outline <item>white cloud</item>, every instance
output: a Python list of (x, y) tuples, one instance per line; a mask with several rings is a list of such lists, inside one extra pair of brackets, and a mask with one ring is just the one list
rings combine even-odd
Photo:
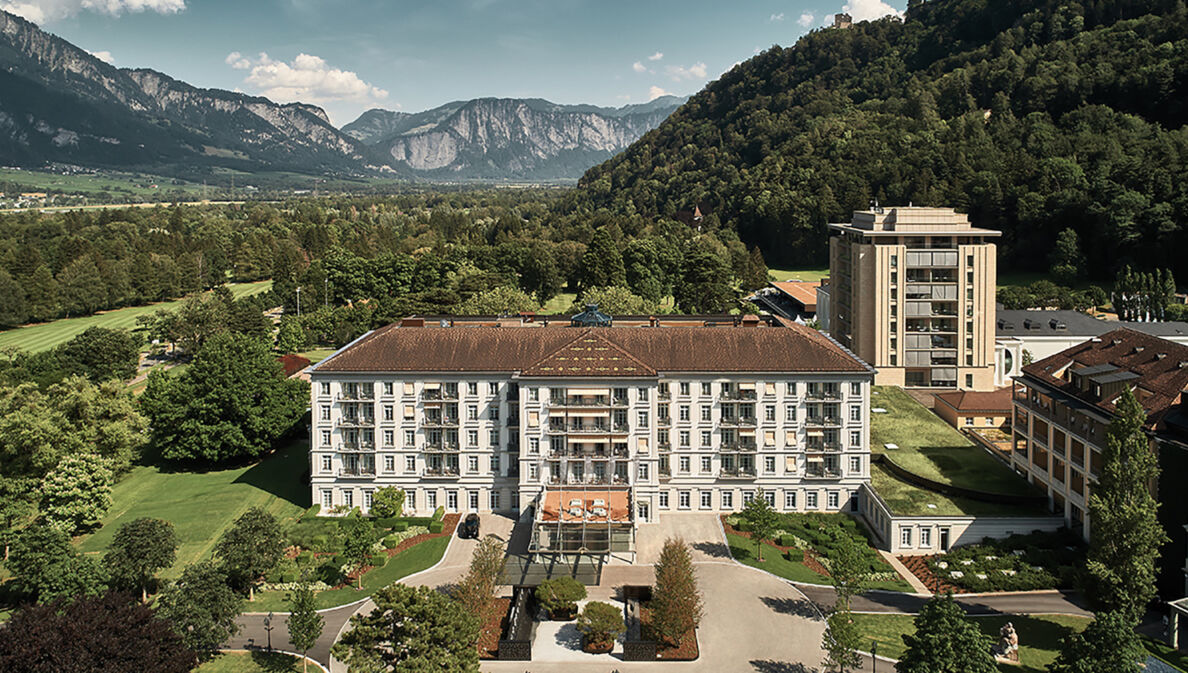
[(648, 57), (648, 61), (657, 61), (663, 58), (664, 54), (659, 51), (657, 51)]
[(387, 91), (363, 81), (356, 73), (330, 67), (325, 60), (317, 56), (301, 53), (290, 63), (274, 60), (264, 52), (254, 59), (245, 58), (237, 52), (231, 52), (224, 61), (233, 68), (249, 71), (244, 83), (252, 89), (277, 102), (284, 103), (298, 101), (318, 104), (333, 101), (351, 101), (363, 103), (373, 103), (388, 97)]
[(782, 22), (786, 15), (782, 12), (778, 13), (773, 13), (769, 18), (769, 22)]
[(842, 11), (849, 14), (855, 22), (878, 19), (888, 15), (902, 16), (901, 12), (882, 0), (850, 0), (843, 5)]
[(658, 86), (652, 85), (649, 90), (649, 100), (653, 100), (662, 96), (674, 95), (672, 93)]
[(680, 66), (669, 66), (665, 69), (668, 74), (674, 81), (678, 81), (686, 79), (703, 79), (707, 77), (707, 68), (705, 62), (698, 62), (688, 67)]
[(124, 12), (141, 12), (150, 11), (165, 14), (176, 13), (185, 10), (185, 0), (0, 0), (0, 8), (23, 17), (37, 24), (54, 21), (72, 16), (82, 11), (91, 11), (113, 15), (118, 15)]
[(244, 58), (240, 52), (235, 51), (228, 54), (228, 55), (225, 59), (225, 63), (235, 69), (240, 70), (246, 70), (251, 67), (251, 63), (248, 59)]
[(806, 12), (801, 14), (797, 21), (798, 25), (802, 27), (808, 28), (812, 24), (814, 20), (814, 14), (811, 12)]
[(110, 51), (103, 50), (101, 51), (96, 51), (88, 52), (93, 56), (104, 62), (109, 64), (114, 65), (115, 61)]
[(647, 67), (641, 63), (641, 62), (637, 61), (632, 64), (632, 69), (637, 73), (643, 73), (648, 71)]

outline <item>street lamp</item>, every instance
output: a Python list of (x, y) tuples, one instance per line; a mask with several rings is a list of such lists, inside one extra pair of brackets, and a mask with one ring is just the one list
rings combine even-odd
[(301, 286), (298, 285), (296, 288), (296, 299), (297, 317), (299, 318), (301, 314), (300, 300), (300, 296)]
[(265, 630), (267, 634), (267, 649), (270, 653), (272, 651), (271, 642), (271, 632), (274, 627), (272, 625), (273, 612), (269, 612), (263, 621)]
[(871, 657), (872, 655), (872, 673), (875, 673), (877, 669), (877, 641), (872, 639)]

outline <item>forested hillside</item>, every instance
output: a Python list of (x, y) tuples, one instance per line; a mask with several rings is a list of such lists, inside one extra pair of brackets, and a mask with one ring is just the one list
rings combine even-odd
[(770, 262), (796, 263), (822, 260), (826, 222), (848, 220), (850, 210), (867, 207), (876, 197), (882, 204), (952, 205), (969, 212), (979, 226), (1003, 229), (1003, 261), (1016, 268), (1044, 269), (1057, 234), (1069, 226), (1078, 232), (1094, 278), (1109, 278), (1127, 261), (1144, 268), (1166, 266), (1188, 277), (1188, 179), (1188, 13), (1182, 0), (1083, 0), (938, 0), (910, 3), (904, 21), (893, 18), (812, 32), (790, 48), (775, 47), (732, 69), (622, 154), (586, 172), (569, 206), (639, 217), (670, 216), (699, 204), (712, 212), (704, 224), (735, 229), (748, 244), (759, 244)]

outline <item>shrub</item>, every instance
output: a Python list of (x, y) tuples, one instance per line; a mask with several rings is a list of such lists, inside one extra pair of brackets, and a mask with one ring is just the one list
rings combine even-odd
[(602, 602), (594, 601), (586, 604), (577, 620), (576, 629), (584, 635), (588, 643), (597, 646), (604, 646), (609, 645), (625, 632), (626, 628), (621, 610), (612, 605)]
[(318, 535), (312, 538), (312, 545), (315, 550), (324, 552), (331, 551), (328, 547), (329, 545), (329, 536), (325, 535)]
[(739, 531), (744, 532), (751, 532), (751, 527), (750, 523), (746, 521), (741, 520), (733, 526)]
[(374, 491), (372, 504), (370, 510), (374, 516), (384, 518), (397, 517), (401, 515), (405, 497), (405, 491), (393, 486), (387, 486)]
[(343, 578), (343, 574), (339, 563), (331, 557), (318, 566), (314, 574), (315, 581), (321, 581), (330, 586), (334, 586), (340, 583)]
[(443, 522), (439, 521), (434, 521), (430, 523), (428, 528), (430, 533), (434, 534), (443, 532)]
[(571, 577), (560, 577), (543, 581), (536, 589), (536, 598), (554, 619), (572, 619), (577, 608), (577, 601), (585, 599), (587, 595), (587, 591), (584, 585)]
[(778, 537), (778, 542), (780, 546), (791, 547), (797, 547), (799, 540), (795, 535), (785, 534)]
[(296, 563), (301, 566), (307, 566), (312, 564), (315, 559), (313, 552), (310, 550), (305, 550), (297, 554)]
[(436, 508), (436, 509), (433, 515), (433, 519), (437, 521), (441, 521), (444, 517), (445, 513), (445, 509), (443, 505)]
[(308, 518), (312, 518), (316, 517), (319, 513), (321, 508), (321, 504), (314, 504), (303, 512), (302, 516), (297, 520), (302, 521)]
[(282, 578), (287, 574), (297, 574), (297, 566), (296, 561), (286, 558), (282, 558), (273, 568), (266, 573), (265, 578), (267, 582), (281, 582), (286, 581)]
[(398, 521), (390, 527), (392, 532), (401, 532), (406, 531), (409, 527), (409, 523), (405, 521)]
[(374, 520), (375, 527), (390, 529), (405, 520), (400, 517), (394, 516), (392, 517), (381, 517)]
[(374, 553), (369, 556), (369, 564), (376, 568), (381, 568), (388, 562), (388, 555), (385, 553)]
[(402, 540), (399, 536), (391, 535), (384, 538), (382, 542), (384, 548), (389, 549), (393, 549), (397, 547), (402, 541)]

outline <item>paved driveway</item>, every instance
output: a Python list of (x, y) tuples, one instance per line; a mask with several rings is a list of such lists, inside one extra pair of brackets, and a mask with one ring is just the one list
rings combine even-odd
[(657, 561), (665, 541), (670, 538), (681, 538), (692, 547), (694, 561), (728, 560), (729, 556), (718, 516), (713, 514), (689, 513), (662, 513), (657, 522), (639, 525), (637, 536), (637, 564), (649, 565)]

